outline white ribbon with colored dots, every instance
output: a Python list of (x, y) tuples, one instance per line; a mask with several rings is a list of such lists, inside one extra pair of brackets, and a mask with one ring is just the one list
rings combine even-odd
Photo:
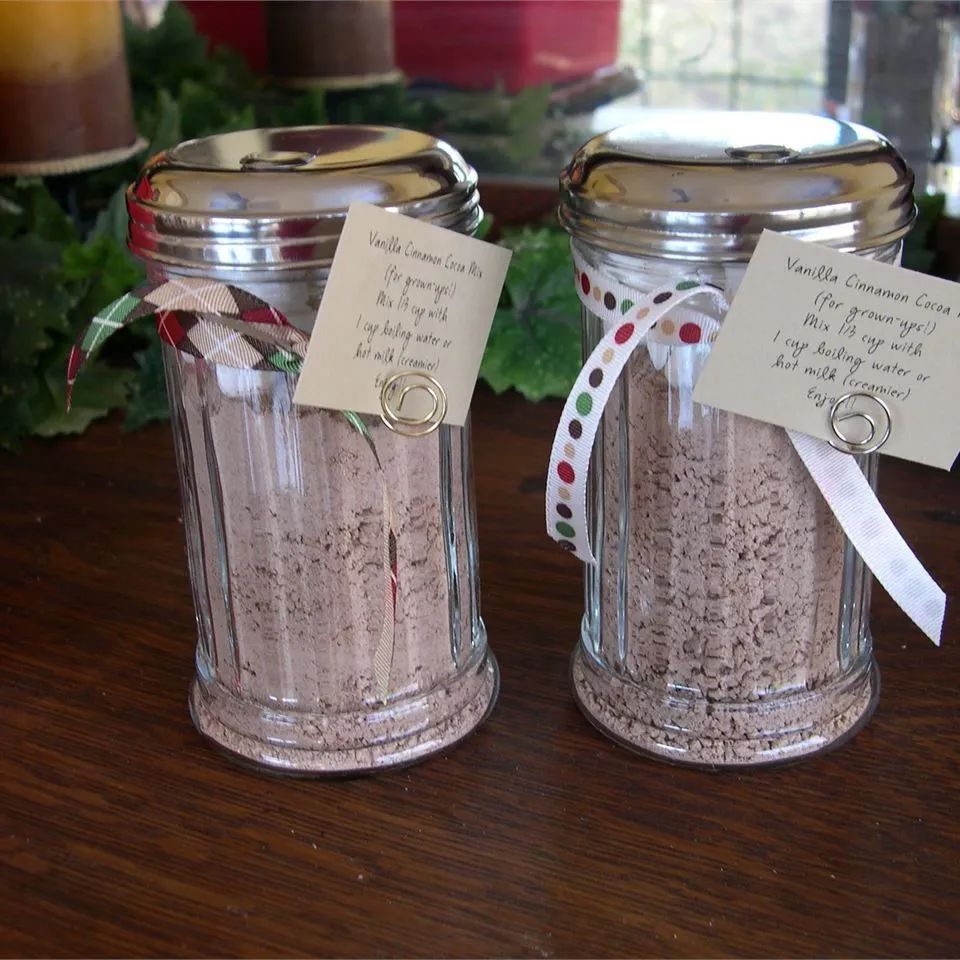
[[(640, 343), (647, 342), (655, 368), (663, 368), (672, 349), (688, 347), (715, 337), (720, 323), (699, 311), (678, 324), (666, 318), (667, 313), (697, 297), (709, 297), (724, 314), (730, 305), (722, 288), (683, 276), (644, 295), (596, 270), (574, 252), (577, 293), (584, 306), (603, 321), (607, 330), (584, 365), (565, 404), (552, 447), (546, 490), (546, 527), (550, 536), (584, 562), (596, 564), (587, 529), (587, 483), (593, 446), (607, 402), (626, 363)], [(852, 545), (891, 597), (932, 641), (939, 645), (947, 598), (899, 534), (854, 458), (824, 441), (787, 430), (791, 442)]]

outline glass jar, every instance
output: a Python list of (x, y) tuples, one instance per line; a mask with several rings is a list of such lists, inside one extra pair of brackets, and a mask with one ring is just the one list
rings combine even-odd
[[(499, 675), (480, 615), (469, 427), (442, 426), (424, 437), (401, 436), (373, 417), (362, 417), (370, 442), (343, 413), (294, 405), (295, 374), (234, 368), (163, 345), (198, 631), (197, 672), (189, 700), (194, 723), (204, 736), (235, 757), (287, 773), (340, 774), (406, 764), (450, 746), (471, 732), (487, 715), (496, 697)], [(421, 134), (367, 126), (250, 131), (189, 142), (154, 158), (128, 193), (131, 249), (148, 264), (150, 280), (197, 275), (230, 283), (266, 301), (304, 332), (312, 326), (347, 208), (354, 199), (372, 202), (469, 234), (480, 220), (475, 173), (450, 146)], [(383, 653), (384, 607), (392, 595), (383, 560), (388, 516), (395, 535), (395, 617), (385, 689), (379, 681), (375, 662)]]
[[(703, 314), (722, 323), (720, 310), (703, 297), (704, 305), (677, 307), (661, 320), (629, 361), (605, 412), (593, 454), (587, 506), (597, 563), (586, 568), (585, 616), (572, 667), (575, 696), (588, 719), (617, 742), (661, 759), (715, 768), (782, 762), (828, 749), (851, 737), (870, 717), (880, 688), (868, 624), (871, 575), (850, 545), (782, 428), (693, 403), (693, 388), (714, 336), (687, 343), (664, 335)], [(581, 148), (562, 177), (561, 218), (571, 235), (574, 255), (592, 272), (644, 294), (668, 282), (692, 276), (735, 293), (760, 233), (767, 228), (888, 262), (898, 261), (901, 238), (913, 222), (912, 176), (889, 143), (862, 127), (798, 115), (649, 112), (641, 123), (596, 138)], [(585, 356), (610, 328), (586, 306), (582, 312)], [(876, 481), (876, 454), (858, 460), (871, 483)]]

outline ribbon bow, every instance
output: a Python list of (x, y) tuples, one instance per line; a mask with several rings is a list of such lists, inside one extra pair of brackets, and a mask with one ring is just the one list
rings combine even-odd
[[(102, 309), (83, 330), (69, 356), (67, 367), (67, 405), (69, 410), (74, 384), (87, 358), (115, 332), (142, 317), (155, 316), (158, 334), (165, 343), (206, 362), (237, 368), (295, 374), (300, 372), (310, 337), (292, 325), (280, 311), (242, 288), (203, 278), (169, 278), (157, 283), (145, 283)], [(379, 456), (372, 437), (362, 417), (346, 411), (344, 415), (368, 445), (382, 479), (384, 520), (383, 529), (384, 600), (382, 629), (374, 657), (374, 673), (380, 698), (386, 700), (394, 653), (397, 593), (398, 589), (397, 546), (393, 513)]]
[[(716, 335), (720, 323), (702, 312), (688, 311), (683, 323), (667, 321), (666, 314), (697, 296), (709, 296), (724, 314), (730, 305), (722, 288), (684, 277), (644, 295), (596, 270), (574, 252), (576, 284), (579, 299), (587, 309), (603, 319), (608, 330), (587, 359), (564, 406), (551, 452), (546, 493), (546, 523), (548, 534), (585, 563), (596, 563), (587, 532), (586, 507), (587, 480), (594, 441), (607, 403), (620, 374), (636, 348), (646, 342), (655, 367), (664, 367), (669, 349), (695, 344)], [(947, 598), (897, 531), (853, 457), (816, 438), (787, 429), (789, 439), (850, 542), (890, 596), (933, 642), (939, 645)], [(687, 367), (687, 375), (695, 377), (693, 367)], [(686, 419), (681, 409), (681, 425)], [(686, 411), (687, 424), (692, 412)]]

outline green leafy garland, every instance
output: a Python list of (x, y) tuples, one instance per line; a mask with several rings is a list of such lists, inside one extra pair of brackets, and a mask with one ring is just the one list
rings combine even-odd
[(496, 393), (515, 388), (529, 400), (538, 401), (547, 397), (565, 397), (572, 387), (581, 366), (580, 304), (573, 283), (568, 236), (558, 229), (525, 229), (506, 232), (500, 241), (514, 252), (479, 374)]
[[(125, 410), (124, 427), (131, 429), (168, 415), (159, 340), (148, 326), (134, 326), (112, 338), (103, 354), (90, 360), (76, 386), (70, 414), (64, 408), (65, 361), (77, 333), (95, 312), (140, 281), (144, 271), (126, 250), (126, 215), (123, 192), (138, 170), (142, 157), (108, 169), (61, 178), (0, 180), (0, 447), (16, 449), (24, 436), (80, 433), (94, 420), (117, 408)], [(382, 123), (424, 130), (464, 142), (476, 134), (507, 133), (507, 149), (499, 137), (494, 155), (482, 156), (482, 138), (469, 157), (486, 170), (518, 169), (538, 154), (540, 122), (547, 112), (547, 91), (536, 88), (508, 101), (498, 94), (444, 94), (427, 100), (410, 97), (401, 85), (354, 93), (290, 92), (253, 75), (238, 55), (223, 48), (209, 53), (185, 9), (173, 3), (161, 25), (149, 31), (128, 24), (126, 38), (138, 129), (150, 140), (145, 156), (192, 137), (251, 127), (348, 122)], [(559, 229), (505, 230), (500, 241), (515, 252), (481, 369), (481, 376), (497, 393), (513, 388), (532, 401), (567, 394), (580, 365), (579, 304), (571, 282), (567, 238)], [(905, 249), (904, 266), (926, 271), (933, 269), (935, 227), (943, 206), (942, 196), (920, 200), (921, 218)]]
[[(79, 330), (97, 310), (143, 279), (143, 269), (127, 252), (124, 188), (135, 176), (144, 156), (108, 169), (60, 178), (0, 180), (0, 446), (16, 449), (24, 436), (81, 433), (94, 420), (117, 408), (125, 409), (124, 426), (129, 429), (168, 416), (160, 346), (150, 328), (141, 324), (119, 334), (83, 371), (68, 414), (63, 400), (66, 357)], [(349, 122), (383, 123), (439, 132), (457, 129), (468, 135), (492, 130), (512, 132), (510, 156), (485, 157), (487, 170), (505, 162), (519, 166), (539, 149), (536, 120), (547, 113), (546, 90), (533, 90), (509, 102), (495, 94), (475, 96), (450, 94), (425, 100), (412, 99), (400, 85), (353, 93), (291, 92), (253, 75), (235, 52), (219, 48), (210, 53), (185, 9), (173, 3), (158, 28), (147, 30), (126, 24), (126, 39), (137, 126), (150, 142), (144, 157), (192, 137), (252, 127)], [(532, 399), (560, 392), (572, 382), (579, 354), (576, 299), (569, 290), (565, 237), (549, 231), (522, 231), (502, 239), (517, 251), (482, 373), (497, 391), (515, 386)]]
[(96, 310), (140, 280), (141, 272), (106, 229), (105, 221), (98, 221), (83, 240), (76, 226), (40, 181), (32, 180), (5, 185), (0, 196), (0, 444), (11, 448), (25, 434), (47, 435), (82, 432), (92, 420), (127, 402), (138, 391), (133, 368), (110, 363), (106, 357), (95, 358), (76, 392), (73, 411), (65, 413), (64, 376), (66, 360), (77, 330)]

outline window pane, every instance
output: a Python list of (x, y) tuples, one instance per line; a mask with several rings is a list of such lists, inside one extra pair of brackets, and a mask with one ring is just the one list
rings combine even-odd
[(729, 73), (733, 67), (731, 55), (731, 32), (733, 4), (728, 0), (650, 0), (649, 32), (651, 57), (650, 68), (654, 73), (682, 73), (686, 74)]
[(797, 80), (823, 86), (825, 74), (825, 52), (828, 21), (826, 0), (744, 0), (742, 24), (742, 72), (746, 74)]
[(650, 81), (647, 85), (647, 104), (651, 106), (706, 109), (727, 109), (729, 101), (729, 84), (725, 81), (703, 81), (693, 82), (664, 79)]
[(756, 84), (741, 84), (738, 108), (746, 110), (772, 110), (796, 112), (815, 113), (821, 109), (822, 97), (819, 89), (799, 88), (758, 83)]
[(663, 106), (818, 111), (822, 104), (828, 19), (828, 0), (623, 0), (621, 32), (621, 58), (643, 71), (646, 82), (643, 99), (650, 106)]

